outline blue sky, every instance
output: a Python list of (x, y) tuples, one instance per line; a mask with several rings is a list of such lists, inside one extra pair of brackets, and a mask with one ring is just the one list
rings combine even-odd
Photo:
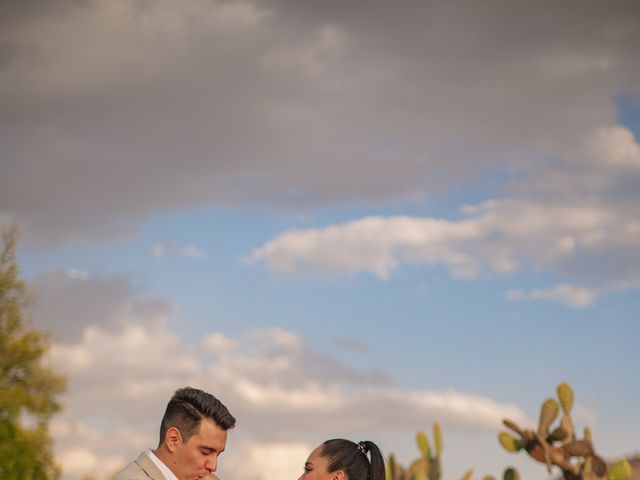
[(488, 2), (481, 12), (474, 3), (399, 5), (322, 2), (187, 1), (146, 4), (120, 0), (112, 2), (25, 3), (22, 8), (2, 7), (0, 94), (7, 104), (0, 115), (0, 222), (18, 221), (23, 231), (19, 265), (39, 299), (33, 311), (35, 325), (52, 333), (51, 363), (70, 377), (65, 411), (53, 421), (52, 432), (65, 480), (110, 473), (144, 448), (154, 447), (158, 420), (171, 391), (187, 383), (210, 390), (224, 401), (240, 420), (218, 472), (223, 479), (297, 479), (308, 452), (320, 441), (335, 436), (372, 439), (406, 463), (416, 455), (413, 435), (440, 420), (445, 438), (444, 477), (455, 478), (471, 467), (478, 478), (516, 464), (526, 478), (545, 478), (544, 467), (502, 451), (495, 438), (505, 416), (532, 427), (540, 404), (564, 380), (573, 385), (577, 398), (576, 423), (593, 427), (597, 450), (610, 459), (640, 450), (637, 408), (640, 392), (634, 378), (637, 360), (640, 272), (640, 71), (636, 60), (638, 10), (628, 1), (616, 8), (572, 2), (553, 6), (529, 2)]

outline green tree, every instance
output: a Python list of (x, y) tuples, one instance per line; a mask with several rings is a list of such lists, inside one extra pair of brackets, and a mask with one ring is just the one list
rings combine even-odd
[(61, 475), (53, 460), (52, 443), (48, 433), (48, 422), (52, 415), (61, 408), (57, 399), (66, 389), (65, 379), (46, 366), (43, 358), (49, 347), (48, 338), (42, 333), (32, 328), (28, 308), (32, 299), (28, 292), (25, 282), (21, 280), (15, 255), (18, 236), (18, 228), (14, 224), (7, 228), (0, 226), (0, 355), (0, 478), (4, 480), (33, 480), (56, 479)]

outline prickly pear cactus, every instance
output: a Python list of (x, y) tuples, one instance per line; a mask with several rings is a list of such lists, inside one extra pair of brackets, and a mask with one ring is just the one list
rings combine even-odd
[(629, 480), (632, 475), (632, 470), (631, 466), (627, 460), (624, 459), (617, 462), (610, 467), (607, 476), (607, 480)]
[(470, 470), (467, 470), (461, 479), (462, 480), (471, 480), (472, 478), (473, 473), (473, 469), (468, 469)]
[(386, 471), (386, 480), (405, 480), (405, 474), (404, 470), (400, 464), (396, 460), (394, 455), (390, 454), (387, 462)]
[(416, 436), (416, 441), (419, 449), (423, 457), (411, 464), (416, 465), (415, 474), (412, 470), (413, 479), (418, 480), (424, 474), (428, 480), (440, 480), (442, 474), (441, 459), (441, 455), (443, 448), (443, 443), (440, 425), (436, 422), (433, 427), (433, 436), (434, 448), (432, 448), (427, 435), (423, 432), (418, 432)]
[(518, 471), (514, 468), (513, 467), (509, 467), (504, 471), (503, 476), (503, 480), (520, 480), (520, 476)]
[(409, 467), (405, 470), (398, 464), (394, 456), (390, 455), (387, 462), (387, 469), (386, 480), (440, 480), (442, 474), (441, 459), (441, 455), (443, 447), (442, 435), (440, 425), (436, 422), (433, 428), (433, 448), (426, 434), (420, 431), (416, 434), (416, 443), (421, 456), (409, 464)]
[(572, 388), (566, 383), (560, 383), (557, 388), (557, 393), (563, 413), (561, 423), (559, 428), (563, 430), (566, 436), (562, 440), (563, 444), (569, 443), (575, 440), (575, 430), (570, 415), (573, 405), (574, 398)]
[[(559, 467), (566, 480), (600, 480), (607, 476), (607, 464), (596, 454), (590, 432), (587, 428), (583, 440), (576, 439), (573, 424), (570, 415), (574, 400), (573, 391), (567, 383), (561, 383), (557, 388), (557, 394), (559, 402), (552, 398), (545, 400), (541, 408), (537, 431), (529, 429), (523, 429), (510, 420), (503, 420), (504, 425), (517, 435), (515, 436), (507, 432), (501, 432), (498, 437), (500, 444), (508, 451), (514, 453), (524, 450), (536, 461), (546, 464), (549, 474), (554, 466)], [(559, 425), (552, 429), (561, 408), (563, 413)]]

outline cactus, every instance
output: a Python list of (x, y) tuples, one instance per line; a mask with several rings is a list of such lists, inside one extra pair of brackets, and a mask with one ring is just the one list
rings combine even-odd
[(404, 480), (404, 473), (402, 468), (397, 462), (394, 455), (390, 454), (387, 462), (386, 477), (387, 480)]
[[(545, 400), (540, 410), (540, 416), (537, 429), (524, 429), (508, 419), (504, 419), (503, 424), (516, 435), (506, 432), (499, 432), (498, 439), (503, 448), (509, 452), (516, 453), (523, 450), (536, 461), (545, 464), (550, 474), (553, 467), (559, 468), (565, 480), (631, 480), (632, 470), (628, 460), (621, 460), (608, 468), (606, 462), (596, 454), (591, 431), (585, 427), (582, 439), (576, 438), (574, 426), (570, 416), (574, 401), (573, 391), (567, 383), (561, 383), (556, 389), (558, 400), (551, 398)], [(442, 476), (441, 458), (443, 446), (441, 429), (439, 423), (434, 423), (432, 443), (424, 432), (419, 431), (416, 435), (416, 443), (421, 455), (405, 469), (397, 462), (393, 454), (388, 457), (386, 473), (386, 480), (439, 480)], [(502, 480), (520, 480), (520, 473), (510, 466), (503, 473)], [(469, 468), (460, 480), (472, 480), (473, 470)], [(561, 410), (562, 414), (560, 423), (553, 426)], [(497, 480), (491, 475), (486, 475), (481, 480)]]
[[(554, 466), (559, 467), (566, 480), (596, 480), (605, 476), (607, 472), (607, 465), (595, 452), (590, 431), (586, 428), (583, 440), (576, 440), (572, 421), (570, 415), (574, 399), (572, 389), (567, 383), (561, 383), (557, 388), (559, 403), (553, 398), (545, 400), (541, 408), (538, 430), (522, 429), (512, 421), (504, 420), (504, 425), (517, 434), (521, 438), (516, 438), (506, 432), (500, 432), (499, 437), (499, 443), (508, 451), (514, 453), (524, 449), (534, 460), (546, 464), (549, 474)], [(561, 407), (563, 415), (559, 426), (550, 431), (552, 425), (559, 413)], [(581, 458), (582, 462), (574, 463), (574, 458)]]
[(514, 468), (512, 467), (508, 467), (504, 472), (503, 476), (503, 480), (520, 480), (520, 476), (518, 471)]
[(442, 437), (441, 433), (441, 429), (439, 423), (435, 421), (433, 428), (433, 432), (435, 448), (435, 455), (432, 455), (429, 460), (428, 469), (428, 480), (440, 480), (442, 474), (441, 459), (441, 455), (443, 447)]
[(431, 450), (429, 441), (427, 436), (420, 430), (416, 435), (416, 442), (420, 451), (424, 457), (429, 458), (431, 457)]
[(421, 456), (412, 462), (405, 471), (397, 462), (392, 453), (387, 460), (386, 480), (440, 480), (442, 474), (441, 461), (441, 455), (443, 448), (442, 436), (440, 425), (436, 422), (433, 427), (433, 435), (434, 449), (431, 445), (429, 439), (425, 433), (420, 431), (416, 435), (416, 443)]
[(572, 390), (570, 386), (566, 383), (562, 383), (558, 385), (556, 390), (563, 412), (569, 415), (572, 408), (574, 399)]
[(524, 448), (525, 444), (523, 441), (515, 438), (507, 432), (501, 432), (499, 435), (499, 440), (502, 446), (508, 451), (514, 453)]
[(561, 441), (566, 439), (568, 435), (566, 430), (561, 426), (556, 428), (548, 435), (546, 439), (548, 443), (552, 443), (557, 441)]
[(427, 459), (423, 457), (417, 459), (412, 462), (407, 470), (405, 475), (406, 479), (411, 480), (427, 480), (428, 463)]
[(436, 458), (440, 458), (442, 453), (443, 446), (442, 442), (442, 438), (441, 429), (439, 423), (435, 422), (433, 428), (434, 440), (436, 452)]
[(416, 435), (416, 441), (418, 448), (422, 455), (421, 458), (413, 462), (407, 472), (407, 476), (408, 480), (418, 480), (426, 477), (429, 480), (440, 480), (442, 472), (441, 463), (441, 454), (443, 447), (441, 431), (440, 425), (436, 422), (433, 427), (433, 433), (434, 449), (432, 449), (429, 439), (425, 433), (420, 430)]
[[(503, 473), (503, 480), (520, 480), (520, 476), (518, 471), (512, 467), (508, 467)], [(472, 477), (473, 470), (469, 469), (465, 474), (461, 480), (471, 480), (471, 475)], [(495, 476), (489, 475), (485, 475), (481, 480), (496, 480)], [(627, 480), (629, 479), (624, 479)]]
[(563, 412), (561, 423), (561, 428), (566, 432), (566, 436), (563, 440), (563, 443), (568, 443), (575, 440), (575, 430), (570, 415), (573, 405), (574, 398), (572, 388), (566, 383), (561, 383), (557, 388), (557, 393)]
[(631, 466), (626, 459), (622, 459), (611, 466), (608, 472), (607, 476), (607, 480), (629, 480), (632, 475), (632, 471)]
[[(473, 473), (473, 469), (470, 469), (466, 471), (461, 480), (471, 480)], [(617, 480), (616, 478), (615, 480)]]

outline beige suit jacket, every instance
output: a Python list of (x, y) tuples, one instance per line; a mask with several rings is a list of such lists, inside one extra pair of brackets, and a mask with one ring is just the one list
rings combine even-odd
[(160, 471), (145, 452), (142, 452), (138, 458), (130, 463), (119, 473), (112, 480), (166, 480)]

